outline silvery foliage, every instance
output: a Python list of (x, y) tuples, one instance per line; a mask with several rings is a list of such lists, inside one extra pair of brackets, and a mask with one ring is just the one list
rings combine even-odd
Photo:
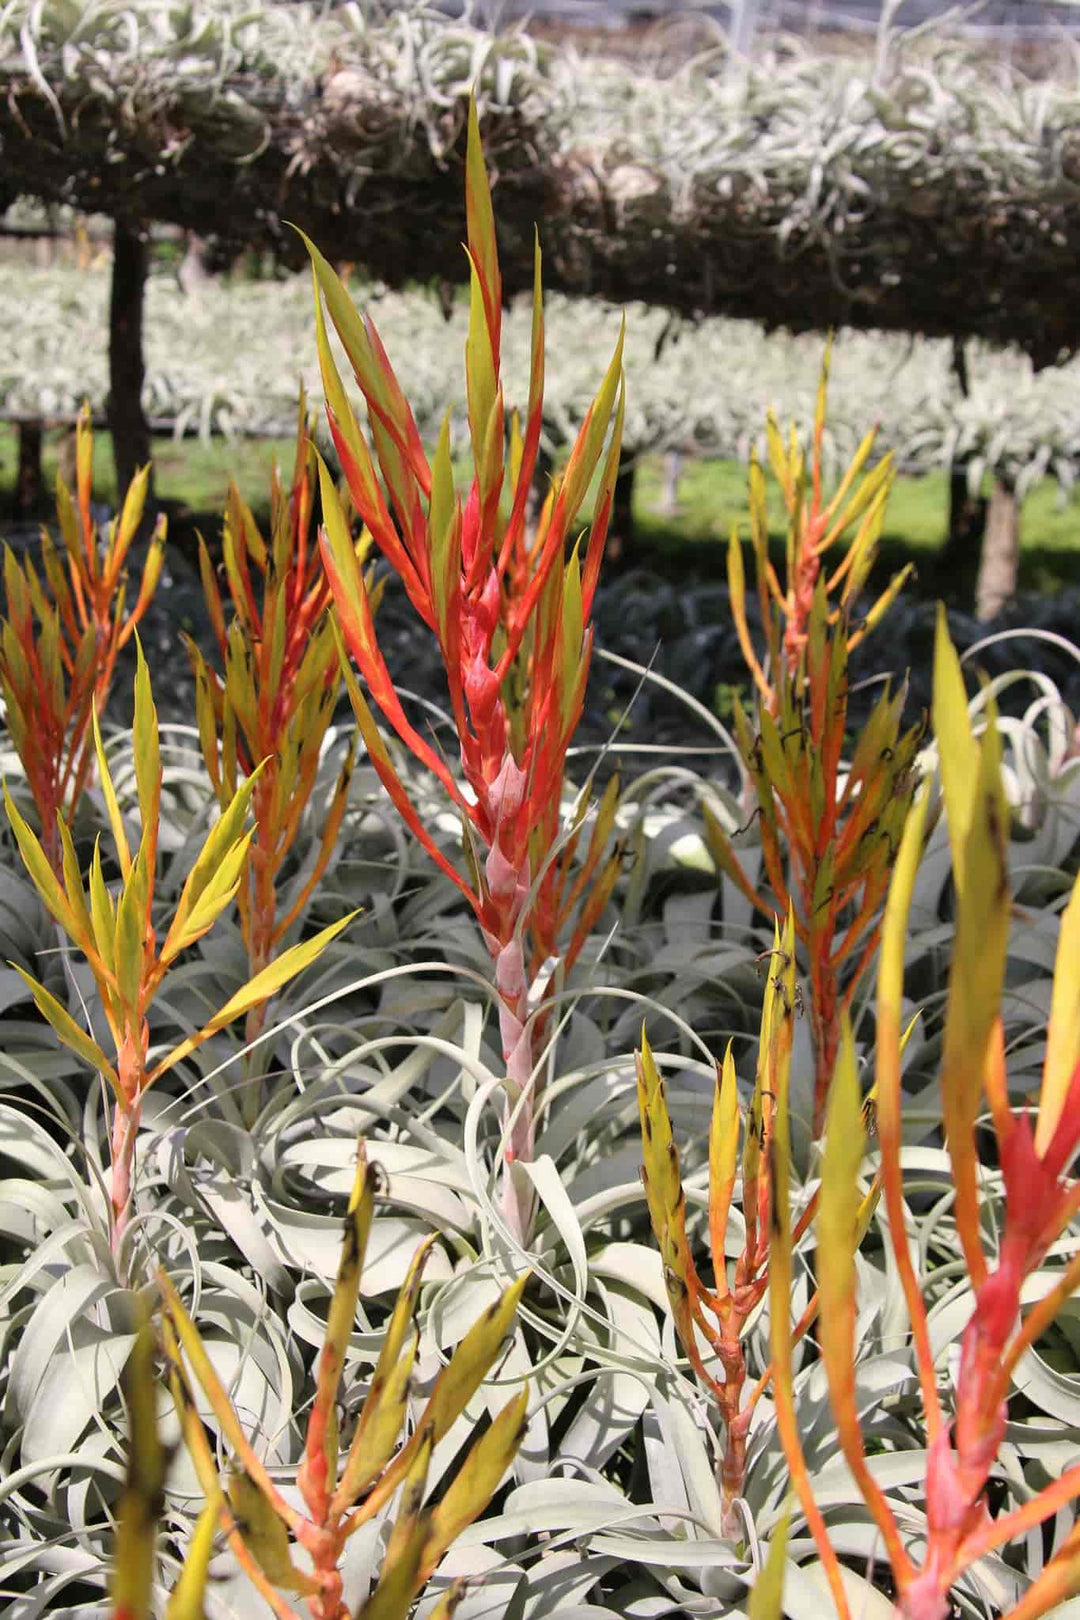
[[(879, 443), (913, 471), (963, 461), (975, 486), (987, 471), (1009, 478), (1021, 496), (1044, 475), (1071, 491), (1080, 465), (1080, 359), (1035, 373), (1027, 356), (968, 345), (969, 394), (960, 391), (949, 342), (844, 330), (834, 340), (825, 457), (828, 474), (843, 468), (871, 420), (880, 422)], [(319, 382), (311, 337), (311, 289), (306, 275), (273, 282), (215, 281), (186, 296), (170, 273), (152, 275), (146, 302), (144, 407), (150, 417), (172, 425), (177, 433), (292, 434), (299, 379), (317, 399)], [(824, 347), (816, 335), (765, 334), (752, 323), (714, 318), (695, 323), (674, 321), (663, 311), (637, 305), (628, 310), (626, 447), (629, 457), (675, 449), (702, 455), (765, 456), (764, 417), (772, 409), (782, 424), (811, 421)], [(12, 414), (71, 416), (85, 397), (101, 411), (107, 395), (107, 277), (103, 270), (2, 268), (0, 272), (0, 313), (8, 339), (0, 365), (0, 386)], [(360, 294), (379, 329), (425, 438), (432, 438), (449, 410), (458, 447), (467, 443), (462, 364), (468, 306), (457, 301), (447, 315), (425, 292), (397, 293), (375, 285)], [(549, 295), (545, 304), (549, 335), (544, 428), (547, 449), (555, 459), (571, 443), (591, 398), (596, 353), (613, 344), (623, 312), (602, 304)], [(530, 330), (530, 303), (518, 299), (504, 318), (504, 374), (509, 403), (527, 398)]]
[[(163, 1262), (190, 1296), (213, 1359), (276, 1477), (291, 1481), (335, 1264), (356, 1136), (363, 1133), (389, 1178), (373, 1231), (345, 1384), (346, 1428), (370, 1378), (385, 1313), (417, 1242), (432, 1229), (442, 1234), (421, 1299), (422, 1387), (503, 1279), (527, 1258), (538, 1278), (505, 1361), (474, 1401), (471, 1420), (499, 1408), (508, 1384), (528, 1375), (534, 1394), (530, 1430), (507, 1491), (455, 1549), (419, 1613), (451, 1573), (485, 1575), (465, 1603), (469, 1616), (745, 1615), (748, 1589), (786, 1502), (789, 1481), (766, 1396), (752, 1431), (745, 1542), (720, 1539), (714, 1426), (673, 1336), (659, 1261), (643, 1212), (632, 1054), (643, 1016), (668, 1082), (694, 1226), (704, 1220), (713, 1056), (731, 1036), (743, 1089), (751, 1082), (761, 989), (754, 959), (771, 938), (730, 884), (716, 885), (701, 835), (702, 798), (733, 827), (745, 824), (748, 799), (731, 775), (664, 759), (624, 787), (618, 822), (636, 860), (567, 984), (554, 972), (546, 1097), (533, 1172), (541, 1213), (529, 1255), (517, 1251), (493, 1195), (499, 1131), (499, 1045), (486, 951), (451, 889), (412, 848), (370, 768), (358, 768), (344, 836), (308, 922), (366, 907), (350, 933), (272, 1006), (267, 1040), (247, 1055), (229, 1030), (198, 1052), (181, 1078), (148, 1095), (138, 1150), (138, 1212), (131, 1240), (141, 1263)], [(118, 1379), (133, 1329), (133, 1298), (112, 1271), (104, 1228), (104, 1142), (101, 1093), (34, 1018), (15, 973), (0, 974), (5, 1017), (0, 1133), (1, 1507), (9, 1534), (0, 1562), (12, 1620), (65, 1609), (69, 1592), (103, 1591), (124, 1439)], [(1075, 724), (1048, 678), (1021, 672), (994, 682), (1032, 695), (1002, 723), (1014, 820), (1009, 854), (1018, 903), (1006, 1012), (1017, 1088), (1033, 1085), (1040, 1062), (1056, 924), (1077, 839), (1080, 763)], [(947, 841), (937, 828), (920, 879), (908, 958), (924, 1015), (906, 1058), (907, 1199), (943, 1368), (953, 1354), (971, 1305), (951, 1215), (951, 1187), (934, 1084), (950, 931)], [(907, 1529), (918, 1535), (924, 1455), (902, 1297), (887, 1248), (872, 1233), (861, 1259), (859, 1402), (876, 1474)], [(867, 1586), (874, 1536), (836, 1445), (821, 1368), (797, 1354), (797, 1395), (810, 1472), (839, 1549), (853, 1559), (852, 1594), (884, 1614), (884, 1598)], [(1062, 1466), (1080, 1421), (1080, 1397), (1051, 1350), (1027, 1356), (1022, 1379), (1031, 1412), (1010, 1427), (999, 1473), (1005, 1499), (1016, 1502)], [(211, 808), (193, 731), (178, 722), (163, 730), (162, 903), (179, 887)], [(0, 875), (1, 954), (37, 968), (78, 1015), (97, 1017), (87, 976), (63, 952), (10, 854)], [(152, 1035), (163, 1042), (246, 976), (239, 930), (228, 920), (205, 939), (159, 1000)], [(1042, 1567), (1042, 1538), (1031, 1537), (1012, 1563), (988, 1557), (964, 1580), (962, 1603), (1001, 1609)], [(168, 1488), (162, 1602), (199, 1497), (187, 1463), (178, 1458)], [(832, 1613), (809, 1540), (797, 1519), (790, 1555), (804, 1567), (785, 1599), (793, 1620)], [(333, 732), (290, 882), (300, 883), (346, 738)], [(250, 1614), (250, 1593), (224, 1553), (207, 1611), (219, 1620)], [(387, 1526), (382, 1519), (350, 1548), (346, 1597), (360, 1602)], [(260, 1119), (245, 1125), (235, 1097), (249, 1064), (272, 1075)], [(401, 761), (422, 812), (454, 850), (458, 825)], [(130, 738), (109, 742), (121, 802), (134, 807)], [(797, 1117), (809, 1103), (809, 1046), (799, 1025), (793, 1094)], [(769, 1361), (767, 1301), (750, 1331), (749, 1361), (760, 1372)], [(799, 1201), (812, 1189), (817, 1159), (798, 1131)], [(462, 1423), (435, 1453), (433, 1478), (447, 1470), (466, 1430)], [(860, 1061), (872, 1064), (872, 1006), (858, 1008)], [(757, 875), (753, 827), (738, 839), (750, 873)], [(78, 828), (85, 841), (103, 818), (93, 799)], [(792, 1308), (801, 1311), (811, 1286), (804, 1262)], [(1076, 1252), (1076, 1232), (1063, 1237), (1048, 1265)], [(0, 763), (14, 786), (20, 771), (9, 750)], [(987, 1171), (987, 1197), (1000, 1200), (999, 1177)]]
[[(0, 12), (0, 74), (28, 75), (65, 125), (57, 93), (92, 94), (106, 105), (151, 115), (179, 99), (194, 115), (212, 113), (219, 140), (243, 162), (262, 150), (269, 138), (267, 114), (306, 106), (314, 89), (347, 60), (370, 101), (406, 114), (407, 127), (437, 156), (457, 134), (460, 103), (482, 77), (482, 106), (527, 106), (534, 114), (558, 99), (537, 49), (527, 35), (501, 41), (467, 23), (451, 23), (421, 0), (398, 5), (379, 0), (354, 0), (329, 8), (317, 0), (286, 4), (268, 0), (197, 0), (194, 4), (167, 6), (135, 0), (60, 0), (46, 8), (29, 0), (9, 0)], [(409, 163), (411, 142), (373, 136), (374, 144), (390, 162)], [(358, 148), (359, 163), (372, 153)]]

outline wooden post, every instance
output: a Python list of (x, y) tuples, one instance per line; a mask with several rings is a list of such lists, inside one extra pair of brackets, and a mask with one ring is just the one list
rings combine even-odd
[(975, 616), (981, 621), (992, 619), (1014, 598), (1017, 588), (1020, 546), (1019, 507), (1014, 486), (1010, 480), (999, 475), (994, 480), (983, 541), (975, 597)]
[[(114, 253), (110, 296), (109, 359), (110, 374), (107, 419), (112, 436), (117, 485), (117, 502), (119, 506), (136, 471), (151, 460), (151, 437), (140, 398), (145, 374), (142, 331), (145, 285), (149, 263), (148, 242), (137, 226), (117, 219), (114, 228)], [(153, 485), (148, 492), (152, 501)]]
[(607, 553), (612, 562), (629, 560), (633, 556), (634, 528), (632, 505), (636, 467), (632, 460), (628, 463), (624, 461), (617, 474), (613, 494)]
[[(973, 588), (978, 569), (981, 542), (986, 526), (988, 502), (979, 492), (970, 493), (967, 462), (954, 458), (949, 465), (949, 491), (948, 530), (937, 561), (943, 577), (958, 582), (960, 592), (965, 594)], [(961, 337), (953, 337), (951, 367), (962, 397), (969, 398), (970, 388), (966, 343)]]
[(41, 508), (43, 497), (43, 479), (41, 463), (43, 432), (43, 423), (39, 420), (24, 420), (17, 424), (18, 452), (18, 463), (14, 501), (14, 514), (16, 518), (30, 517)]

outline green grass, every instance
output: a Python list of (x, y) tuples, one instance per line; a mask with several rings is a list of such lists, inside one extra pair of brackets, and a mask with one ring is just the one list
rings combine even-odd
[[(276, 458), (287, 471), (292, 467), (293, 440), (215, 439), (206, 444), (196, 438), (177, 440), (155, 438), (153, 448), (157, 494), (165, 501), (178, 503), (199, 514), (222, 511), (231, 475), (235, 476), (246, 497), (252, 505), (268, 506), (271, 469)], [(111, 506), (115, 504), (116, 492), (110, 433), (103, 430), (94, 433), (94, 499)], [(14, 428), (0, 424), (0, 512), (10, 511), (17, 466), (17, 442)], [(47, 435), (42, 460), (46, 490), (52, 490), (57, 470), (57, 434)]]
[[(699, 571), (704, 567), (724, 568), (718, 546), (714, 564), (703, 547), (726, 539), (733, 522), (746, 537), (746, 467), (734, 461), (687, 461), (679, 487), (679, 510), (673, 518), (659, 512), (663, 465), (659, 457), (644, 460), (635, 483), (636, 552), (644, 562), (662, 557), (665, 564)], [(157, 492), (172, 508), (175, 529), (197, 523), (209, 537), (216, 532), (231, 475), (260, 519), (268, 509), (271, 468), (275, 458), (287, 472), (292, 466), (293, 441), (285, 440), (154, 440)], [(971, 583), (939, 568), (938, 555), (946, 524), (948, 492), (946, 475), (932, 472), (920, 478), (898, 477), (890, 503), (877, 573), (883, 578), (911, 559), (919, 575), (915, 590), (963, 601)], [(1080, 582), (1080, 499), (1062, 500), (1057, 485), (1047, 480), (1032, 492), (1022, 508), (1021, 589), (1048, 594)], [(105, 504), (116, 502), (110, 436), (105, 431), (95, 434), (95, 496)], [(9, 510), (16, 469), (16, 441), (13, 429), (0, 425), (0, 513)], [(781, 557), (785, 515), (778, 491), (770, 479), (768, 512), (772, 537)], [(56, 444), (47, 440), (43, 461), (47, 489), (56, 475)]]
[[(739, 462), (686, 462), (679, 488), (679, 509), (674, 519), (659, 512), (663, 467), (658, 457), (644, 461), (636, 480), (634, 512), (637, 544), (684, 566), (702, 565), (701, 545), (726, 539), (734, 522), (745, 539), (748, 534), (745, 467)], [(969, 596), (978, 559), (973, 555), (958, 579), (954, 563), (946, 570), (938, 563), (948, 516), (948, 478), (943, 472), (932, 472), (920, 477), (898, 477), (890, 499), (874, 577), (885, 579), (910, 560), (916, 564), (916, 591), (964, 602)], [(1058, 484), (1046, 479), (1025, 500), (1021, 515), (1020, 590), (1049, 594), (1068, 586), (1080, 586), (1080, 499), (1076, 494), (1064, 500)], [(780, 492), (770, 477), (768, 484), (768, 514), (772, 546), (778, 560), (782, 560), (785, 514)]]

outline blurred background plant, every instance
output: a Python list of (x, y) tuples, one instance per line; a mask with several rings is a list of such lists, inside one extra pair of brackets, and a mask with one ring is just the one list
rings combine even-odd
[(143, 518), (148, 469), (131, 482), (122, 511), (102, 537), (92, 506), (93, 440), (88, 407), (81, 409), (76, 428), (74, 492), (56, 475), (56, 512), (64, 550), (60, 553), (45, 529), (41, 538), (42, 580), (29, 556), (21, 561), (5, 546), (4, 585), (7, 615), (0, 630), (0, 677), (7, 725), (37, 811), (45, 855), (55, 877), (63, 879), (60, 824), (70, 830), (93, 766), (91, 718), (106, 711), (118, 653), (130, 639), (154, 596), (161, 573), (166, 532), (164, 514), (157, 519), (134, 602), (127, 607), (127, 559)]

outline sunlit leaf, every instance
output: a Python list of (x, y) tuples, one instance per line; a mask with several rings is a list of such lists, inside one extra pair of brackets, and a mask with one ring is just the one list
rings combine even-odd
[(1055, 962), (1052, 996), (1047, 1035), (1047, 1052), (1044, 1066), (1035, 1144), (1036, 1152), (1042, 1156), (1054, 1135), (1080, 1055), (1080, 974), (1077, 970), (1080, 963), (1080, 880), (1077, 880), (1061, 920)]
[(456, 1538), (487, 1506), (519, 1449), (527, 1429), (528, 1389), (504, 1406), (482, 1437), (473, 1445), (449, 1488), (432, 1511), (422, 1557), (422, 1574), (427, 1578)]
[(111, 1585), (114, 1617), (143, 1620), (148, 1616), (155, 1571), (158, 1522), (162, 1511), (166, 1468), (165, 1452), (158, 1432), (155, 1404), (154, 1337), (148, 1322), (142, 1322), (125, 1369), (123, 1382), (128, 1419), (128, 1447), (127, 1478), (119, 1505), (116, 1555)]
[(781, 1620), (784, 1613), (783, 1597), (787, 1547), (793, 1503), (789, 1502), (771, 1534), (765, 1564), (751, 1586), (747, 1607), (749, 1620)]
[(138, 794), (144, 839), (151, 830), (156, 831), (160, 795), (161, 773), (157, 712), (152, 695), (149, 671), (137, 637), (137, 669), (135, 681), (135, 698), (133, 740)]
[(38, 840), (17, 809), (5, 783), (3, 789), (6, 811), (24, 863), (43, 901), (57, 922), (77, 941), (79, 937), (78, 922), (65, 894), (50, 865)]
[(180, 1576), (166, 1606), (165, 1620), (205, 1620), (204, 1600), (209, 1578), (209, 1565), (215, 1550), (215, 1539), (220, 1520), (223, 1500), (220, 1491), (214, 1491), (207, 1501), (199, 1516), (189, 1542)]
[(98, 766), (100, 784), (123, 878), (127, 879), (131, 866), (131, 857), (119, 805), (104, 749), (95, 701), (92, 717), (93, 734)]
[(108, 1080), (121, 1104), (127, 1106), (117, 1073), (102, 1050), (92, 1038), (81, 1029), (62, 1005), (47, 989), (16, 963), (11, 965), (28, 986), (39, 1010), (62, 1041), (96, 1072), (100, 1072)]
[(286, 983), (313, 963), (329, 943), (359, 914), (354, 911), (322, 930), (309, 940), (298, 943), (284, 952), (251, 979), (194, 1035), (181, 1042), (158, 1063), (149, 1079), (154, 1080), (189, 1054), (214, 1033), (271, 997)]

